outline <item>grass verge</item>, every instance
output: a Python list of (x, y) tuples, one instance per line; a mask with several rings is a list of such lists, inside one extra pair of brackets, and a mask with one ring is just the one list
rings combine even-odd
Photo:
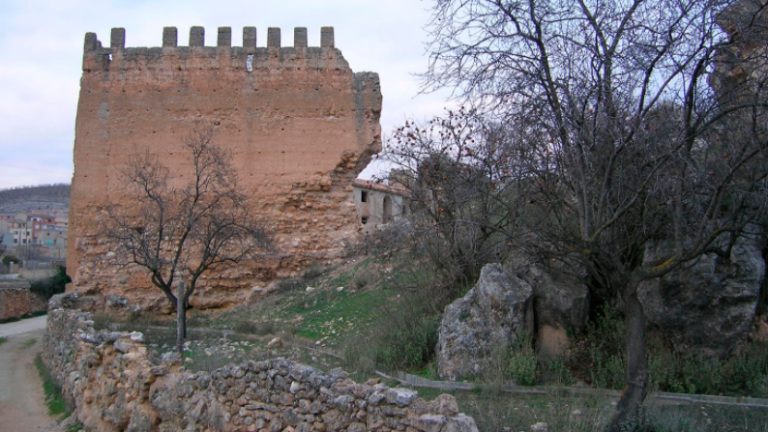
[(44, 364), (39, 353), (35, 358), (34, 363), (42, 380), (46, 403), (49, 415), (59, 418), (61, 420), (68, 418), (72, 412), (72, 406), (66, 401), (61, 392), (61, 388), (50, 373)]

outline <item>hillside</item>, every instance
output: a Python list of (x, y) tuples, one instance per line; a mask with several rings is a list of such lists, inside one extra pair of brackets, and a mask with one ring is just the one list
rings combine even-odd
[(15, 213), (41, 209), (46, 210), (68, 210), (70, 197), (70, 184), (54, 184), (50, 185), (27, 186), (9, 189), (0, 190), (0, 213)]

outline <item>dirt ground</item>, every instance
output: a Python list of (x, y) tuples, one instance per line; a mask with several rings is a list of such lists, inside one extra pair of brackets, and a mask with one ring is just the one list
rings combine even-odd
[(47, 415), (42, 384), (34, 364), (34, 359), (41, 346), (45, 330), (46, 316), (0, 325), (0, 337), (6, 338), (6, 342), (0, 345), (0, 432), (61, 432), (54, 419)]

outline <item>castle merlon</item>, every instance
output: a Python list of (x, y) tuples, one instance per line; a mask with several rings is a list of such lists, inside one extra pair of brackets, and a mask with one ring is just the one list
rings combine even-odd
[(280, 28), (268, 28), (267, 47), (270, 48), (281, 48), (281, 32)]
[(218, 30), (217, 47), (231, 47), (232, 32), (231, 27), (219, 27)]
[[(133, 48), (126, 48), (126, 33), (124, 28), (111, 28), (109, 51), (114, 52)], [(178, 48), (178, 31), (176, 27), (164, 27), (163, 31), (161, 48)], [(188, 47), (205, 47), (205, 28), (200, 26), (194, 26), (190, 28)], [(232, 27), (218, 27), (216, 48), (232, 48)], [(294, 49), (309, 49), (307, 27), (295, 27), (294, 32)], [(85, 34), (84, 54), (105, 50), (95, 33), (90, 32)], [(249, 49), (257, 47), (257, 27), (243, 27), (243, 44), (242, 48)], [(269, 27), (267, 31), (267, 49), (273, 49), (287, 48), (281, 46), (281, 29)], [(321, 27), (321, 49), (335, 49), (334, 27)]]
[(176, 47), (178, 44), (178, 33), (176, 27), (164, 27), (163, 32), (162, 47)]

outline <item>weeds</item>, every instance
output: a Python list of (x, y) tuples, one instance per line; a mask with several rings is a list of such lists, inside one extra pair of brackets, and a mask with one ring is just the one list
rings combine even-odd
[(323, 266), (317, 261), (313, 261), (307, 268), (302, 275), (302, 277), (305, 282), (310, 282), (322, 276), (325, 270)]
[(507, 374), (519, 385), (529, 386), (536, 384), (536, 379), (537, 359), (534, 351), (528, 342), (528, 338), (521, 335), (518, 339), (517, 345), (511, 348), (506, 369)]
[(23, 348), (25, 349), (29, 348), (33, 346), (37, 343), (37, 339), (33, 338), (28, 340), (23, 344)]
[(50, 373), (42, 360), (39, 353), (35, 358), (34, 363), (38, 371), (40, 377), (43, 383), (43, 388), (49, 415), (60, 418), (62, 420), (70, 416), (72, 412), (72, 406), (66, 401), (61, 392), (61, 388)]
[(2, 337), (0, 337), (0, 345), (1, 345), (6, 342), (7, 342), (7, 339)]
[(654, 338), (650, 344), (649, 366), (652, 390), (682, 393), (745, 395), (764, 397), (768, 395), (768, 344), (756, 342), (746, 346), (738, 353), (724, 361), (695, 354), (677, 354), (662, 345), (658, 338)]
[(437, 343), (437, 331), (439, 323), (439, 316), (401, 316), (392, 317), (397, 321), (390, 323), (389, 328), (383, 328), (374, 350), (376, 363), (389, 370), (401, 368), (413, 368), (423, 366), (434, 358), (434, 348)]
[(369, 271), (363, 271), (356, 273), (352, 280), (352, 283), (355, 288), (359, 290), (368, 287), (374, 287), (379, 279), (377, 274), (373, 272)]
[(235, 332), (245, 334), (262, 336), (276, 333), (277, 327), (273, 321), (269, 320), (262, 322), (255, 322), (248, 320), (242, 320), (235, 323), (232, 328)]

